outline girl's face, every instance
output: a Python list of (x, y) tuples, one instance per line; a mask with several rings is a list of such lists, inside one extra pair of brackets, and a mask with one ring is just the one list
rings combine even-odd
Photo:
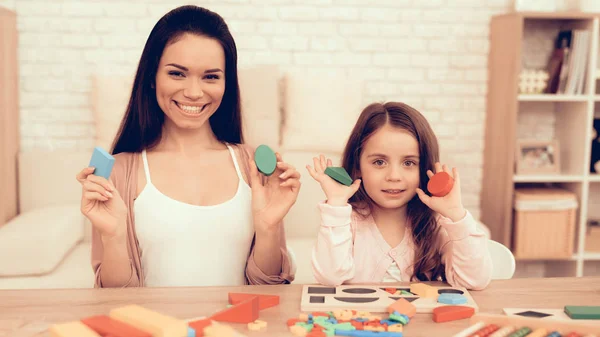
[(420, 181), (419, 164), (419, 148), (417, 140), (406, 131), (387, 124), (371, 135), (364, 147), (360, 159), (360, 172), (363, 186), (369, 196), (380, 209), (395, 209), (403, 207), (416, 195), (416, 190), (419, 186)]
[(158, 104), (166, 116), (164, 124), (170, 124), (183, 129), (196, 129), (208, 125), (207, 120), (220, 106), (225, 90), (225, 57), (223, 48), (217, 40), (203, 36), (184, 34), (179, 40), (165, 47), (158, 66), (155, 82), (156, 93)]

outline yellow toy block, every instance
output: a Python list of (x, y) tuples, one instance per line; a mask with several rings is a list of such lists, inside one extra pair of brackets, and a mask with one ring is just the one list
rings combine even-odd
[(387, 329), (387, 331), (392, 332), (402, 332), (403, 330), (403, 325), (401, 324), (395, 324), (393, 325), (389, 325)]
[[(235, 331), (232, 327), (225, 325), (211, 325), (203, 329), (203, 336), (206, 337), (234, 337), (235, 335)], [(187, 336), (187, 334), (185, 335), (180, 335), (183, 336)]]
[(363, 328), (363, 329), (368, 331), (383, 332), (385, 331), (385, 328), (382, 326), (373, 326), (365, 325)]
[(58, 324), (53, 325), (49, 330), (51, 337), (100, 337), (100, 335), (86, 325), (79, 321), (75, 321), (73, 322)]
[(249, 323), (248, 324), (248, 329), (252, 331), (258, 331), (262, 329), (267, 327), (267, 322), (259, 320), (256, 320), (256, 321)]
[(130, 305), (118, 308), (117, 308), (110, 311), (109, 316), (124, 323), (129, 324), (141, 330), (151, 333), (155, 337), (177, 337), (186, 336), (188, 329), (187, 324), (184, 320), (180, 320), (173, 317), (162, 314), (137, 305)]
[(433, 298), (437, 299), (439, 294), (438, 293), (438, 289), (435, 287), (422, 283), (415, 283), (410, 285), (410, 292), (424, 298)]
[(308, 331), (304, 328), (300, 326), (296, 325), (293, 325), (289, 327), (290, 332), (295, 336), (302, 337), (307, 335), (308, 333)]

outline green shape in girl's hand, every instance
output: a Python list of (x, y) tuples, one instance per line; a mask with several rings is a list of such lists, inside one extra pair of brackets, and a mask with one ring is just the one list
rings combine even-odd
[(276, 167), (277, 161), (275, 153), (271, 148), (266, 145), (260, 145), (255, 149), (254, 159), (257, 167), (259, 171), (268, 176), (270, 176), (275, 171)]

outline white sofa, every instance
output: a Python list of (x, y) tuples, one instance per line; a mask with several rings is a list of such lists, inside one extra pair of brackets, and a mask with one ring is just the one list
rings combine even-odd
[[(302, 189), (297, 202), (285, 219), (288, 246), (293, 253), (297, 268), (296, 283), (314, 283), (310, 265), (310, 254), (320, 223), (315, 203), (325, 198), (319, 186), (306, 171), (305, 166), (312, 163), (312, 156), (323, 153), (339, 164), (342, 149), (354, 123), (362, 108), (361, 102), (363, 81), (358, 78), (349, 78), (342, 72), (333, 71), (325, 72), (300, 69), (281, 72), (276, 66), (260, 66), (239, 70), (246, 141), (252, 145), (267, 144), (282, 153), (283, 158), (301, 172)], [(6, 242), (11, 248), (12, 261), (5, 253), (0, 256), (0, 288), (23, 288), (92, 287), (93, 281), (89, 258), (89, 226), (79, 212), (80, 188), (74, 178), (75, 174), (90, 161), (91, 150), (78, 153), (56, 153), (20, 154), (21, 204), (24, 214), (0, 229), (0, 248)], [(127, 102), (132, 77), (94, 76), (93, 80), (92, 104), (96, 128), (96, 144), (108, 149)], [(40, 245), (29, 240), (31, 231), (53, 238), (50, 244)], [(55, 218), (56, 209), (43, 207), (63, 207), (64, 217)], [(19, 271), (20, 254), (24, 256), (28, 267)], [(14, 277), (9, 277), (1, 271), (12, 265)], [(16, 247), (26, 241), (27, 250)], [(27, 212), (34, 212), (30, 217), (26, 217)]]

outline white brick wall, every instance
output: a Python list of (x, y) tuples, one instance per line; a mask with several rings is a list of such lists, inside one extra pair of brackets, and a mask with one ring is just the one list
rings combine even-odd
[[(372, 81), (365, 88), (363, 99), (364, 104), (377, 100), (400, 100), (413, 105), (427, 116), (437, 133), (441, 144), (443, 161), (460, 168), (463, 179), (464, 203), (478, 218), (481, 177), (485, 107), (489, 21), (492, 14), (508, 12), (512, 0), (373, 0), (213, 0), (192, 2), (220, 13), (229, 24), (239, 47), (240, 66), (274, 62), (283, 67), (340, 67)], [(88, 1), (84, 0), (0, 0), (0, 5), (16, 10), (18, 15), (20, 75), (22, 149), (90, 148), (94, 132), (89, 101), (90, 91), (90, 75), (95, 71), (133, 73), (147, 35), (158, 18), (182, 2), (165, 0), (141, 0), (126, 2), (111, 0)]]

